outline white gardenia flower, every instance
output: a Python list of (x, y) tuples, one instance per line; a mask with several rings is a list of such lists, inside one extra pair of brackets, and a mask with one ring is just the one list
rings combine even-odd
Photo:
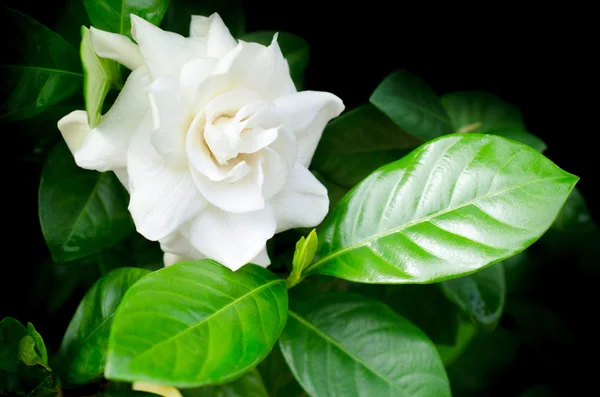
[(209, 17), (193, 16), (189, 38), (165, 31), (136, 16), (131, 14), (134, 43), (126, 37), (92, 28), (92, 45), (98, 56), (117, 61), (133, 70), (113, 106), (93, 129), (89, 129), (86, 111), (75, 111), (60, 120), (57, 125), (80, 167), (101, 171), (114, 171), (130, 194), (129, 208), (138, 231), (148, 239), (161, 242), (167, 265), (185, 258), (211, 258), (234, 270), (250, 262), (266, 266), (270, 263), (266, 251), (266, 241), (276, 233), (292, 228), (316, 226), (324, 219), (329, 205), (326, 188), (307, 170), (326, 123), (344, 110), (343, 101), (330, 93), (310, 91), (297, 92), (275, 36), (270, 46), (234, 40), (218, 14)]

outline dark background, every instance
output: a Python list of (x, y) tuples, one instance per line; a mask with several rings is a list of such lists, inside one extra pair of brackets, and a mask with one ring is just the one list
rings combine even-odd
[[(297, 2), (244, 0), (247, 30), (276, 30), (290, 32), (306, 39), (311, 46), (311, 59), (306, 76), (306, 89), (330, 91), (343, 99), (348, 109), (366, 103), (371, 93), (386, 75), (399, 68), (410, 70), (420, 76), (440, 94), (460, 90), (480, 90), (492, 92), (517, 105), (523, 112), (529, 131), (543, 139), (549, 145), (545, 154), (562, 168), (581, 177), (579, 187), (596, 222), (600, 222), (600, 196), (596, 188), (598, 125), (598, 62), (592, 59), (599, 45), (593, 39), (592, 24), (586, 20), (592, 11), (572, 4), (531, 8), (506, 3), (483, 2), (467, 6), (373, 0), (355, 3), (307, 0)], [(531, 380), (543, 382), (555, 381), (559, 390), (572, 392), (592, 384), (598, 365), (592, 363), (598, 356), (596, 328), (592, 327), (598, 312), (598, 277), (582, 276), (568, 256), (561, 256), (541, 268), (534, 287), (536, 298), (557, 312), (568, 327), (575, 331), (577, 343), (567, 346), (543, 345), (542, 350), (556, 362), (564, 363), (555, 368), (544, 368), (525, 351), (497, 384), (496, 395), (506, 396)], [(5, 229), (10, 235), (5, 247), (4, 269), (2, 273), (0, 315), (14, 315), (24, 322), (37, 320), (15, 312), (35, 278), (35, 265), (48, 256), (37, 218), (37, 189), (42, 164), (24, 162), (21, 157), (24, 150), (10, 150), (23, 142), (3, 125), (2, 131), (9, 143), (4, 149), (11, 163), (3, 168), (8, 180), (2, 196), (8, 200), (4, 212)], [(48, 25), (61, 14), (66, 0), (40, 3), (6, 0), (2, 3), (17, 9)], [(73, 311), (66, 310), (64, 317), (54, 319), (62, 326)], [(510, 329), (510, 318), (501, 324)], [(63, 334), (61, 329), (54, 337), (59, 339)], [(4, 39), (19, 40), (7, 34)]]

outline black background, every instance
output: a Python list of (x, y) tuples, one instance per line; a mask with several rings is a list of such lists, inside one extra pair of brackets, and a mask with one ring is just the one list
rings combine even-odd
[[(543, 139), (549, 145), (545, 154), (565, 170), (580, 176), (580, 188), (596, 221), (600, 221), (600, 197), (596, 187), (597, 177), (598, 105), (598, 62), (593, 58), (599, 47), (593, 35), (592, 10), (575, 4), (535, 7), (498, 2), (480, 2), (475, 5), (420, 3), (373, 0), (355, 3), (308, 0), (293, 2), (279, 1), (245, 0), (247, 30), (277, 30), (293, 33), (307, 40), (311, 48), (311, 58), (306, 77), (306, 89), (329, 91), (343, 99), (348, 109), (367, 102), (371, 93), (385, 76), (396, 69), (408, 69), (427, 81), (439, 94), (459, 90), (480, 90), (492, 92), (517, 105), (523, 112), (529, 131)], [(565, 322), (577, 329), (578, 341), (572, 350), (550, 351), (566, 363), (554, 374), (542, 373), (525, 360), (508, 372), (506, 382), (526, 382), (527, 378), (554, 379), (564, 391), (569, 386), (582, 389), (593, 382), (597, 364), (587, 362), (597, 360), (597, 335), (592, 325), (598, 312), (597, 277), (582, 278), (570, 272), (571, 266), (567, 258), (557, 258), (539, 278), (541, 298), (565, 316)], [(8, 202), (5, 207), (6, 231), (10, 236), (6, 243), (2, 289), (2, 308), (10, 307), (10, 313), (23, 321), (36, 321), (12, 311), (25, 296), (15, 296), (12, 289), (24, 291), (32, 276), (33, 263), (48, 255), (37, 219), (37, 188), (41, 166), (28, 164), (13, 156), (12, 142), (21, 142), (4, 126), (2, 134), (9, 142), (4, 148), (10, 163), (2, 171), (9, 178), (2, 195)], [(62, 12), (64, 1), (37, 3), (10, 0), (2, 2), (46, 23)], [(508, 395), (499, 386), (498, 395)], [(18, 268), (13, 278), (8, 274)], [(5, 39), (18, 40), (8, 34)]]

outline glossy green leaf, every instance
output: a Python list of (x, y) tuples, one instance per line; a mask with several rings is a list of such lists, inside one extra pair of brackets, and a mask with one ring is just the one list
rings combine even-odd
[(296, 378), (312, 397), (333, 396), (402, 396), (437, 397), (450, 396), (449, 384), (442, 363), (434, 346), (424, 333), (411, 323), (384, 305), (368, 298), (346, 293), (331, 293), (306, 298), (291, 300), (288, 322), (280, 340), (280, 346), (284, 356)]
[(189, 36), (191, 19), (191, 15), (198, 15), (209, 16), (214, 13), (217, 12), (224, 22), (233, 36), (237, 37), (244, 33), (246, 28), (246, 24), (244, 11), (241, 0), (172, 0), (169, 6), (161, 25), (164, 30), (175, 32), (184, 36)]
[(493, 328), (497, 325), (501, 318), (504, 306), (506, 292), (506, 288), (504, 270), (502, 263), (498, 263), (494, 265), (469, 275), (445, 281), (439, 284), (443, 291), (450, 301), (454, 302), (467, 316), (476, 326), (484, 328)]
[(27, 327), (28, 335), (31, 336), (34, 341), (34, 348), (37, 354), (39, 355), (41, 364), (47, 367), (48, 365), (48, 355), (46, 347), (44, 342), (40, 334), (36, 330), (32, 323), (28, 323)]
[(443, 108), (437, 95), (426, 83), (416, 76), (406, 70), (399, 70), (389, 75), (383, 80), (370, 97), (370, 102), (406, 132), (415, 136), (423, 141), (427, 141), (453, 132), (451, 121)]
[(279, 346), (275, 346), (267, 358), (259, 364), (258, 369), (262, 376), (263, 380), (268, 392), (268, 397), (309, 397), (296, 380), (290, 370), (280, 350)]
[(462, 321), (459, 326), (456, 341), (453, 345), (440, 344), (436, 344), (436, 347), (443, 362), (446, 367), (453, 363), (462, 353), (468, 346), (471, 340), (477, 333), (477, 328), (471, 323), (466, 321)]
[(303, 271), (307, 266), (311, 264), (315, 255), (318, 243), (318, 237), (314, 228), (307, 237), (302, 236), (296, 244), (292, 262), (292, 270), (287, 280), (288, 289), (290, 288), (299, 282)]
[(571, 193), (565, 204), (559, 213), (552, 227), (553, 229), (570, 232), (588, 232), (594, 230), (596, 226), (587, 207), (585, 200), (578, 189), (576, 187)]
[(546, 149), (546, 144), (540, 139), (527, 131), (520, 112), (516, 106), (491, 93), (476, 91), (465, 91), (446, 94), (440, 99), (450, 118), (455, 132), (463, 133), (468, 132), (494, 134), (526, 144), (541, 152)]
[(61, 141), (49, 156), (42, 172), (39, 191), (39, 217), (44, 236), (54, 259), (58, 262), (72, 261), (101, 251), (112, 246), (126, 237), (133, 229), (133, 223), (127, 209), (128, 197), (125, 190), (112, 172), (101, 173), (82, 169), (77, 166), (65, 143)]
[(492, 135), (456, 134), (439, 138), (420, 147), (402, 159), (378, 169), (349, 193), (326, 218), (320, 232), (318, 258), (307, 270), (307, 274), (326, 274), (354, 281), (372, 283), (429, 283), (468, 274), (520, 252), (534, 242), (549, 228), (578, 178), (565, 172), (530, 147)]
[(234, 379), (258, 364), (270, 351), (282, 330), (287, 319), (287, 291), (284, 280), (278, 278), (269, 271), (256, 265), (247, 265), (234, 272), (209, 259), (184, 262), (159, 270), (147, 276), (128, 291), (116, 313), (110, 338), (108, 361), (104, 375), (109, 379), (132, 381), (144, 381), (181, 387), (194, 387), (208, 384), (223, 383)]
[(257, 369), (254, 369), (231, 382), (221, 385), (207, 386), (194, 389), (182, 389), (181, 392), (184, 397), (273, 397), (268, 394), (260, 374)]
[(4, 54), (0, 66), (3, 75), (0, 92), (1, 96), (0, 119), (12, 120), (19, 120), (31, 117), (69, 99), (81, 91), (83, 80), (80, 61), (76, 49), (66, 41), (48, 28), (31, 18), (17, 11), (0, 6), (0, 17), (10, 32), (12, 38), (4, 41)]
[(156, 25), (159, 25), (166, 11), (169, 4), (169, 0), (84, 0), (84, 5), (93, 27), (111, 32), (117, 33), (131, 37), (131, 25), (130, 14), (135, 14)]
[(347, 188), (351, 188), (379, 167), (401, 158), (423, 142), (403, 131), (390, 120), (386, 115), (370, 104), (366, 104), (343, 114), (327, 125), (311, 163), (311, 168), (332, 182)]
[(358, 283), (349, 283), (347, 291), (356, 292), (375, 299), (385, 304), (421, 329), (435, 344), (443, 344), (452, 345), (456, 342), (460, 318), (460, 310), (446, 298), (437, 284), (423, 285), (374, 285)]
[(99, 279), (88, 291), (79, 305), (68, 327), (62, 342), (60, 351), (61, 363), (65, 381), (70, 384), (84, 384), (101, 377), (103, 373), (107, 355), (109, 335), (115, 312), (127, 290), (140, 279), (151, 272), (149, 270), (138, 268), (121, 268), (116, 269)]
[(98, 57), (93, 48), (90, 29), (82, 27), (81, 57), (84, 71), (84, 94), (87, 114), (90, 128), (94, 128), (99, 122), (103, 108), (104, 101), (111, 87), (118, 87), (122, 86), (119, 67), (117, 62), (104, 58)]
[(245, 34), (239, 37), (239, 39), (248, 42), (256, 42), (267, 46), (270, 45), (275, 34), (278, 34), (277, 41), (279, 46), (284, 56), (288, 63), (291, 76), (298, 90), (303, 89), (304, 83), (304, 74), (309, 61), (310, 52), (310, 48), (306, 40), (290, 33), (271, 31), (257, 31)]

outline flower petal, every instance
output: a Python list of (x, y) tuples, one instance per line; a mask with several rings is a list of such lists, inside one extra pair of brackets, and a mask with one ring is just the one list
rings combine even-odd
[(173, 168), (165, 166), (160, 155), (156, 151), (150, 142), (151, 122), (149, 115), (140, 126), (132, 138), (128, 153), (128, 171), (130, 179), (129, 187), (131, 197), (129, 207), (138, 232), (150, 240), (156, 241), (164, 238), (176, 231), (180, 226), (194, 217), (208, 204), (198, 191), (187, 168)]
[(274, 103), (280, 109), (284, 116), (284, 122), (294, 133), (296, 137), (298, 154), (297, 161), (306, 167), (308, 167), (313, 156), (318, 143), (322, 135), (325, 125), (333, 118), (338, 116), (344, 109), (343, 101), (331, 93), (312, 91), (304, 91), (278, 98)]
[(211, 75), (218, 63), (218, 60), (214, 58), (202, 58), (200, 59), (196, 59), (188, 62), (181, 68), (180, 83), (181, 91), (188, 101), (193, 102), (200, 84)]
[(89, 126), (87, 114), (86, 110), (76, 110), (61, 118), (58, 122), (58, 127), (69, 149), (73, 153), (80, 149), (91, 131)]
[(290, 75), (288, 64), (282, 54), (275, 35), (271, 45), (267, 47), (256, 43), (239, 42), (238, 46), (224, 57), (216, 68), (215, 73), (227, 75), (233, 87), (245, 87), (260, 94), (261, 98), (272, 101), (283, 95), (294, 93), (296, 89)]
[(251, 171), (247, 173), (244, 177), (239, 179), (234, 178), (234, 181), (214, 181), (210, 179), (191, 166), (190, 171), (198, 189), (202, 194), (211, 204), (224, 211), (235, 213), (245, 213), (259, 210), (265, 208), (265, 202), (262, 192), (262, 187), (264, 179), (261, 163), (263, 158), (259, 159), (248, 159)]
[[(172, 234), (160, 240), (161, 249), (167, 254), (178, 257), (178, 261), (190, 259), (202, 259), (206, 257), (196, 250), (188, 240), (178, 231), (177, 231)], [(170, 256), (169, 260), (174, 260), (176, 259)], [(167, 259), (165, 255), (165, 261)]]
[(171, 32), (167, 32), (132, 13), (131, 18), (132, 28), (131, 32), (133, 37), (138, 43), (140, 51), (152, 76), (156, 78), (163, 74), (170, 74), (178, 79), (182, 67), (188, 62), (192, 60), (202, 58), (206, 56), (206, 44), (205, 40), (198, 38), (185, 38), (178, 34)]
[(162, 75), (155, 80), (149, 87), (150, 103), (152, 110), (153, 122), (154, 130), (152, 138), (152, 142), (157, 152), (161, 154), (168, 166), (184, 166), (187, 162), (187, 158), (185, 146), (186, 134), (191, 123), (190, 112), (187, 102), (182, 96), (179, 90), (179, 82), (173, 77), (169, 75)]
[(223, 211), (215, 207), (209, 206), (194, 219), (181, 229), (183, 234), (201, 253), (235, 271), (258, 256), (265, 247), (266, 241), (274, 235), (276, 224), (273, 210), (268, 206), (262, 210), (243, 214), (234, 214)]
[(110, 59), (122, 64), (131, 70), (134, 70), (144, 65), (144, 60), (140, 52), (138, 45), (132, 42), (128, 37), (115, 33), (105, 31), (91, 27), (91, 38), (93, 47), (98, 56)]
[(269, 201), (275, 213), (277, 221), (277, 233), (293, 228), (302, 227), (312, 227), (317, 225), (322, 222), (328, 211), (329, 201), (326, 188), (303, 165), (296, 163), (288, 180), (280, 192)]
[(271, 262), (267, 252), (266, 245), (265, 248), (249, 263), (253, 263), (266, 268), (267, 267), (271, 264)]
[(90, 131), (82, 142), (81, 138), (85, 135), (84, 117), (82, 113), (72, 113), (59, 121), (59, 128), (73, 153), (76, 163), (83, 168), (101, 171), (113, 170), (127, 167), (127, 150), (133, 134), (149, 107), (148, 96), (146, 92), (146, 88), (148, 81), (147, 70), (143, 67), (137, 69), (131, 73), (118, 97), (110, 109), (101, 119), (97, 127)]
[(236, 47), (237, 42), (230, 33), (228, 29), (221, 18), (217, 13), (213, 13), (210, 17), (200, 16), (193, 15), (190, 28), (190, 37), (197, 37), (206, 38), (207, 42), (207, 56), (221, 59), (220, 58)]

